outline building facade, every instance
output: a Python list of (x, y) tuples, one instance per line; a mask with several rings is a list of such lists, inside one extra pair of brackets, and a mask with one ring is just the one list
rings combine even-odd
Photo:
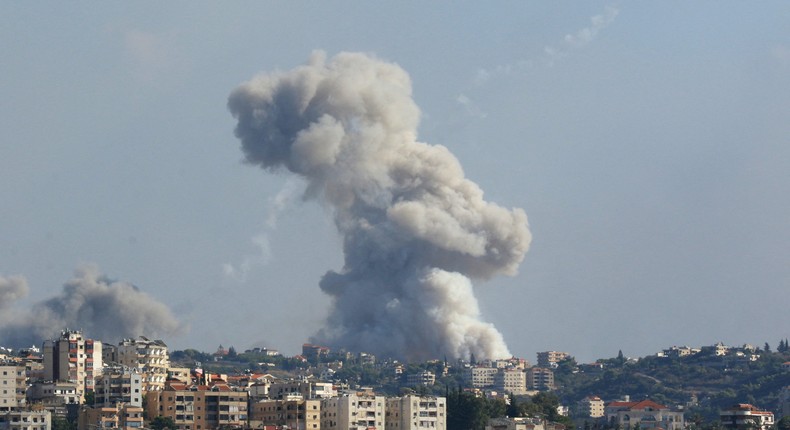
[(67, 330), (61, 331), (61, 336), (57, 339), (45, 341), (43, 347), (44, 378), (49, 381), (62, 381), (75, 382), (77, 386), (77, 393), (82, 403), (86, 392), (94, 390), (95, 377), (100, 376), (103, 365), (102, 356), (102, 342), (90, 339), (85, 339), (80, 331)]
[(444, 397), (410, 395), (401, 397), (387, 398), (386, 403), (385, 430), (446, 430), (447, 421), (446, 400)]
[(320, 429), (325, 430), (372, 430), (377, 429), (381, 430), (385, 428), (386, 397), (363, 393), (354, 393), (321, 400), (321, 422)]
[(602, 418), (605, 414), (605, 403), (600, 397), (596, 396), (588, 396), (578, 402), (578, 407), (579, 415), (583, 417), (596, 418)]
[(569, 357), (570, 356), (567, 352), (549, 351), (543, 352), (537, 352), (537, 367), (552, 368), (556, 367), (559, 362)]
[(682, 412), (673, 410), (668, 407), (649, 400), (643, 400), (638, 402), (622, 401), (611, 402), (605, 406), (605, 416), (610, 425), (618, 425), (625, 430), (637, 427), (644, 429), (683, 430), (685, 424), (684, 417)]
[(246, 426), (248, 419), (248, 393), (244, 391), (234, 391), (226, 385), (189, 385), (178, 383), (165, 385), (164, 390), (156, 391), (151, 391), (145, 394), (146, 400), (146, 413), (149, 419), (159, 416), (172, 418), (179, 430), (200, 430), (215, 429), (222, 426), (233, 427)]
[(759, 429), (760, 430), (770, 430), (774, 425), (774, 413), (760, 409), (750, 404), (737, 404), (720, 412), (720, 420), (723, 427), (728, 429), (749, 430)]
[(554, 373), (550, 368), (536, 367), (532, 367), (526, 371), (527, 388), (531, 390), (550, 390), (554, 389)]
[(142, 407), (142, 400), (143, 396), (142, 387), (142, 378), (139, 369), (120, 366), (105, 367), (102, 375), (97, 379), (95, 389), (95, 402), (96, 406), (109, 407), (122, 403), (137, 407)]
[(20, 407), (25, 405), (26, 395), (26, 370), (24, 365), (20, 365), (12, 362), (0, 363), (0, 412), (9, 411), (14, 408)]
[(315, 430), (321, 428), (321, 400), (307, 400), (298, 394), (291, 396), (286, 396), (281, 399), (273, 400), (262, 400), (251, 405), (250, 416), (250, 428), (265, 428), (268, 426), (283, 427), (287, 426), (289, 429), (302, 430)]
[(161, 340), (150, 340), (141, 336), (137, 339), (125, 339), (120, 342), (117, 347), (117, 360), (120, 365), (132, 368), (139, 368), (142, 374), (143, 392), (163, 390), (167, 377), (167, 373), (169, 365), (169, 355), (167, 345)]
[(51, 430), (51, 415), (49, 411), (43, 410), (11, 410), (13, 411), (0, 412), (0, 429), (5, 430)]

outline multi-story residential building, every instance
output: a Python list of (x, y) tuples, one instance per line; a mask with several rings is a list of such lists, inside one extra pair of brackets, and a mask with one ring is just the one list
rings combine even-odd
[(537, 352), (537, 366), (547, 368), (555, 368), (559, 362), (569, 357), (570, 356), (567, 352), (549, 351), (543, 352)]
[(587, 396), (578, 402), (578, 408), (579, 416), (584, 417), (595, 418), (599, 418), (605, 416), (605, 403), (600, 397), (596, 396)]
[(33, 383), (27, 390), (27, 398), (31, 403), (41, 405), (46, 408), (55, 408), (67, 405), (73, 405), (80, 404), (80, 398), (77, 394), (77, 382), (54, 381), (38, 382)]
[(124, 366), (132, 368), (139, 368), (143, 377), (143, 392), (162, 390), (167, 379), (167, 372), (169, 365), (169, 355), (167, 346), (162, 340), (155, 340), (151, 341), (141, 335), (138, 339), (125, 339), (120, 342), (117, 347), (117, 362)]
[(611, 402), (605, 406), (605, 415), (608, 422), (612, 425), (619, 426), (624, 429), (631, 429), (637, 426), (643, 429), (683, 430), (685, 424), (683, 413), (679, 411), (675, 411), (666, 406), (657, 403), (650, 400), (644, 400), (636, 402), (631, 401), (617, 401)]
[(500, 417), (496, 418), (490, 418), (484, 430), (546, 430), (543, 420), (538, 418), (524, 417)]
[(276, 400), (262, 400), (251, 405), (250, 416), (250, 428), (265, 428), (268, 426), (275, 426), (279, 428), (286, 428), (300, 430), (321, 429), (321, 401), (316, 399), (312, 400), (307, 400), (299, 395), (290, 395)]
[(729, 408), (720, 412), (720, 420), (723, 427), (728, 429), (749, 430), (755, 429), (766, 430), (773, 428), (774, 424), (774, 413), (760, 409), (750, 404), (736, 404)]
[(87, 391), (93, 391), (94, 387), (95, 377), (100, 376), (102, 368), (102, 342), (84, 338), (81, 332), (67, 329), (61, 332), (60, 338), (45, 341), (43, 345), (44, 360), (44, 379), (51, 381), (68, 381), (77, 383), (77, 394), (82, 400)]
[(122, 403), (137, 407), (142, 407), (142, 377), (138, 368), (130, 368), (116, 365), (111, 367), (105, 367), (102, 375), (96, 380), (95, 395), (95, 405), (101, 407), (111, 407), (117, 404)]
[(494, 378), (494, 387), (496, 390), (515, 395), (522, 395), (527, 393), (527, 383), (526, 372), (519, 368), (499, 368)]
[(407, 375), (407, 386), (433, 386), (435, 383), (435, 374), (432, 372), (426, 370), (426, 371), (419, 372)]
[(214, 429), (224, 426), (236, 427), (245, 426), (248, 420), (248, 402), (249, 394), (245, 391), (235, 391), (225, 384), (205, 385), (189, 385), (175, 382), (166, 384), (164, 390), (146, 392), (146, 413), (149, 419), (159, 416), (172, 418), (179, 430), (201, 430)]
[(0, 413), (0, 429), (5, 430), (51, 430), (51, 412), (44, 410), (30, 410), (18, 409)]
[(385, 426), (386, 430), (420, 430), (424, 429), (437, 430), (445, 430), (447, 423), (446, 399), (441, 397), (410, 395), (408, 396), (390, 398), (386, 399), (386, 413)]
[(304, 380), (292, 380), (290, 381), (282, 381), (272, 382), (268, 388), (268, 397), (272, 399), (279, 399), (289, 395), (296, 394), (300, 395), (306, 399), (316, 399), (333, 397), (338, 394), (332, 383), (317, 382)]
[(383, 430), (385, 426), (385, 397), (364, 393), (354, 393), (321, 400), (321, 422), (320, 429), (325, 430)]
[(129, 405), (119, 403), (115, 405), (103, 407), (83, 407), (80, 411), (78, 416), (77, 425), (77, 430), (117, 430), (133, 430), (143, 428), (144, 422), (144, 412), (142, 407)]
[(469, 367), (464, 374), (464, 380), (467, 386), (474, 388), (483, 388), (492, 387), (494, 384), (494, 378), (499, 369), (492, 367)]
[(7, 411), (25, 405), (26, 393), (26, 379), (25, 366), (14, 362), (7, 362), (5, 363), (0, 363), (0, 411)]
[(322, 357), (327, 356), (330, 352), (330, 348), (323, 346), (316, 345), (305, 343), (302, 347), (302, 356), (309, 360), (316, 360)]
[(550, 368), (536, 367), (532, 367), (526, 371), (527, 388), (531, 390), (550, 390), (554, 389), (554, 373)]

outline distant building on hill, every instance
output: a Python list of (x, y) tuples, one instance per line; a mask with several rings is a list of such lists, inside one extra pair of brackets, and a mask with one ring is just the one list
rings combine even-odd
[(596, 418), (602, 418), (605, 414), (605, 403), (600, 397), (596, 396), (587, 396), (578, 402), (578, 407), (579, 415), (583, 417)]
[(571, 356), (567, 352), (549, 351), (543, 352), (537, 352), (537, 366), (547, 368), (556, 368), (559, 362)]
[(615, 401), (611, 402), (605, 406), (605, 416), (610, 425), (619, 426), (622, 428), (633, 428), (637, 425), (643, 429), (683, 430), (685, 424), (684, 417), (682, 412), (673, 410), (668, 407), (649, 400), (636, 401), (638, 402), (624, 401)]

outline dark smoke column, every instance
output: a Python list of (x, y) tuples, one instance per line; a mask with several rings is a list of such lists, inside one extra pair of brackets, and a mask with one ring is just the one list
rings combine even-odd
[(482, 321), (470, 278), (486, 279), (496, 274), (514, 274), (531, 241), (525, 213), (520, 209), (509, 210), (484, 200), (482, 189), (466, 178), (458, 161), (445, 147), (416, 141), (420, 111), (411, 97), (410, 78), (400, 67), (358, 53), (342, 53), (328, 60), (320, 52), (313, 54), (308, 64), (289, 71), (261, 75), (238, 87), (229, 97), (228, 107), (238, 122), (234, 133), (240, 139), (247, 161), (273, 171), (283, 167), (309, 181), (306, 194), (331, 206), (337, 227), (344, 239), (345, 264), (341, 272), (329, 271), (320, 282), (321, 289), (335, 300), (325, 328), (316, 333), (314, 341), (352, 350), (412, 359), (459, 357), (497, 358), (510, 356), (504, 339), (492, 324)]

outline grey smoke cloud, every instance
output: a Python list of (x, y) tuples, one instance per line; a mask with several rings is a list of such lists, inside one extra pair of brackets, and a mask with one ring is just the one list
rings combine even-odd
[(27, 284), (24, 278), (0, 278), (0, 307), (6, 305), (9, 309), (3, 313), (9, 317), (0, 321), (0, 344), (18, 346), (40, 344), (42, 340), (51, 338), (64, 328), (82, 329), (86, 336), (104, 341), (114, 342), (126, 337), (136, 337), (140, 335), (160, 337), (182, 333), (186, 328), (172, 315), (169, 308), (128, 282), (110, 280), (94, 265), (86, 265), (76, 270), (73, 278), (64, 284), (60, 294), (36, 303), (29, 309), (17, 309), (10, 306), (23, 290), (27, 294)]
[(241, 141), (246, 161), (270, 171), (287, 170), (307, 179), (306, 197), (316, 199), (331, 208), (337, 228), (344, 240), (344, 268), (326, 273), (320, 283), (321, 289), (335, 299), (326, 326), (314, 336), (314, 342), (385, 355), (416, 359), (442, 357), (505, 357), (510, 355), (501, 334), (481, 317), (470, 279), (484, 280), (499, 274), (514, 275), (531, 242), (526, 215), (522, 209), (507, 209), (484, 200), (482, 189), (466, 178), (459, 162), (446, 147), (416, 141), (420, 112), (411, 95), (410, 77), (399, 66), (357, 53), (342, 53), (330, 59), (320, 52), (313, 54), (307, 64), (289, 71), (263, 74), (239, 86), (229, 96), (228, 107), (238, 122), (234, 133)]

